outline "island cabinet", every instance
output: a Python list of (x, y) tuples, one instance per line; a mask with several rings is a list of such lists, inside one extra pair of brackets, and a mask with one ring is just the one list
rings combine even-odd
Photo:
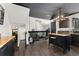
[(72, 43), (70, 44), (77, 46), (79, 46), (79, 33), (75, 33), (71, 34), (72, 39)]
[(14, 53), (14, 43), (15, 39), (14, 41), (15, 37), (13, 36), (7, 36), (9, 37), (2, 38), (0, 41), (0, 56), (12, 56)]
[(66, 34), (62, 34), (50, 33), (49, 36), (49, 46), (50, 44), (50, 43), (54, 45), (55, 46), (56, 46), (64, 52), (62, 53), (65, 53), (70, 50), (70, 46), (71, 40), (70, 36)]

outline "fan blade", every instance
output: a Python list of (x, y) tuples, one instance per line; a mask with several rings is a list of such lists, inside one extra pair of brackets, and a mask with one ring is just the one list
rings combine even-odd
[(53, 17), (50, 18), (50, 20), (55, 18), (57, 16), (55, 14), (51, 16)]
[(65, 17), (73, 15), (79, 13), (79, 11), (77, 12), (72, 13), (68, 14), (65, 14)]

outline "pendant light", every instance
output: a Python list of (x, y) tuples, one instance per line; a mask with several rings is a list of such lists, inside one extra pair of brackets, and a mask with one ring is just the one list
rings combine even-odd
[(64, 10), (61, 8), (59, 8), (58, 12), (58, 16), (57, 17), (58, 21), (62, 21), (65, 20), (64, 14)]

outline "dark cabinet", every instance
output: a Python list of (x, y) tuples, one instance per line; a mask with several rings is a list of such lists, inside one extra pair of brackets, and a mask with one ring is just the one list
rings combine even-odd
[(7, 44), (1, 48), (0, 49), (0, 56), (12, 56), (14, 53), (13, 54), (14, 50), (14, 46), (13, 48), (14, 44), (14, 40), (11, 41)]
[(73, 34), (71, 34), (72, 40), (72, 45), (79, 46), (79, 35)]
[[(71, 40), (69, 36), (61, 36), (53, 35), (49, 35), (49, 45), (51, 43), (56, 46), (60, 48), (62, 48), (63, 52), (65, 53), (70, 50), (70, 46)], [(55, 39), (50, 37), (57, 37)]]

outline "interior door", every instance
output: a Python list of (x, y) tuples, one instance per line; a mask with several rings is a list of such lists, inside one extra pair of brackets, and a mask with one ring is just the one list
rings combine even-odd
[(52, 33), (56, 33), (56, 22), (51, 22), (51, 31)]

